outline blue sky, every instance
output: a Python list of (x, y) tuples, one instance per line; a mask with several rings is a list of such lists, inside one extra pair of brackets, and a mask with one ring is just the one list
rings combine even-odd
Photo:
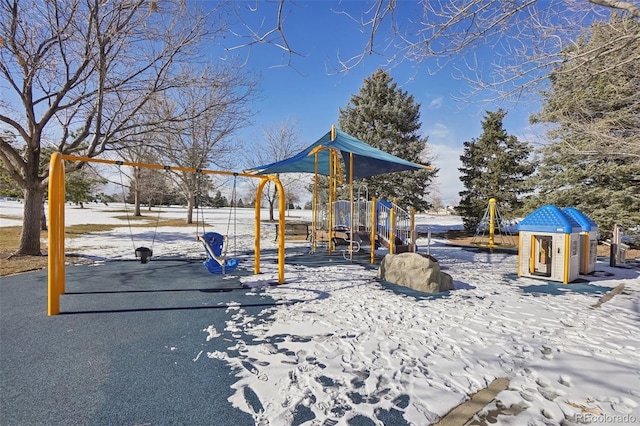
[[(302, 55), (290, 57), (273, 44), (256, 45), (250, 49), (245, 47), (234, 52), (247, 58), (246, 69), (259, 73), (261, 95), (255, 106), (252, 126), (240, 131), (238, 140), (261, 139), (263, 127), (269, 127), (288, 120), (296, 120), (301, 139), (308, 145), (324, 135), (337, 120), (339, 108), (347, 105), (351, 96), (358, 93), (364, 79), (372, 74), (379, 67), (386, 69), (402, 89), (408, 91), (421, 106), (422, 135), (429, 137), (428, 144), (437, 157), (433, 165), (441, 169), (436, 183), (438, 192), (445, 203), (450, 204), (459, 199), (458, 192), (462, 189), (457, 168), (464, 141), (480, 136), (482, 115), (485, 111), (498, 109), (496, 105), (455, 101), (467, 88), (464, 83), (452, 76), (453, 68), (449, 67), (431, 76), (426, 65), (407, 62), (386, 68), (387, 55), (370, 55), (358, 66), (346, 73), (337, 73), (338, 55), (346, 58), (361, 52), (369, 35), (362, 32), (362, 28), (346, 16), (334, 11), (347, 9), (357, 17), (368, 3), (363, 1), (336, 2), (324, 1), (300, 1), (288, 4), (285, 13), (284, 30), (290, 47)], [(502, 107), (508, 111), (504, 124), (507, 132), (528, 140), (531, 130), (528, 123), (529, 113), (537, 111), (529, 105)], [(239, 7), (244, 9), (243, 15), (256, 30), (263, 21), (263, 33), (275, 24), (277, 2), (260, 2), (257, 11), (249, 13), (249, 6), (256, 6), (256, 2), (240, 2)], [(228, 46), (242, 45), (243, 39), (227, 39)], [(400, 5), (405, 8), (408, 2), (404, 2)], [(247, 31), (238, 26), (238, 31)], [(484, 58), (491, 54), (484, 52)]]

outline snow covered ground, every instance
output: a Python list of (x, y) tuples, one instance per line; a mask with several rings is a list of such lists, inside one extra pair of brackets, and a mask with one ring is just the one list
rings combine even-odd
[[(424, 295), (375, 280), (376, 270), (358, 264), (306, 266), (287, 264), (285, 269), (286, 285), (261, 287), (277, 278), (276, 264), (263, 263), (262, 274), (241, 278), (245, 286), (256, 287), (280, 303), (256, 317), (247, 315), (240, 306), (227, 306), (231, 319), (225, 324), (202, 324), (202, 342), (231, 337), (227, 351), (205, 350), (191, 355), (193, 363), (227, 363), (236, 373), (235, 392), (229, 403), (253, 415), (257, 424), (283, 425), (290, 424), (431, 424), (496, 378), (509, 378), (509, 385), (470, 424), (527, 425), (640, 424), (640, 270), (611, 267), (599, 261), (596, 274), (585, 281), (567, 285), (517, 277), (515, 255), (463, 250), (435, 238), (429, 250), (454, 280), (456, 290), (438, 295)], [(133, 259), (133, 245), (151, 245), (154, 228), (131, 227), (131, 233), (125, 221), (113, 217), (123, 215), (122, 206), (91, 205), (84, 209), (69, 205), (66, 210), (66, 225), (81, 223), (115, 223), (123, 226), (114, 230), (67, 240), (67, 251), (96, 259)], [(228, 209), (206, 210), (207, 228), (227, 235), (239, 252), (253, 250), (253, 209), (238, 209), (230, 222)], [(155, 236), (154, 256), (204, 257), (202, 247), (194, 239), (197, 230), (193, 227), (161, 227)], [(419, 230), (431, 226), (434, 231), (461, 227), (460, 217), (419, 215), (417, 222)], [(22, 205), (16, 202), (0, 201), (0, 226), (19, 225)], [(276, 248), (274, 224), (262, 223), (262, 249)], [(594, 307), (605, 293), (624, 283), (625, 290), (600, 306)], [(163, 209), (161, 218), (185, 217), (182, 208)], [(288, 219), (309, 219), (311, 212), (295, 210)], [(307, 242), (287, 242), (287, 247), (304, 246)], [(426, 250), (427, 240), (417, 240), (420, 250)], [(149, 222), (155, 222), (155, 212), (149, 215)]]

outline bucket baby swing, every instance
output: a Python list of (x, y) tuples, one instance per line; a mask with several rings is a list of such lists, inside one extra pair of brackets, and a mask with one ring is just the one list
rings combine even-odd
[(134, 249), (135, 257), (140, 259), (141, 264), (146, 264), (153, 255), (153, 248), (157, 234), (161, 211), (162, 199), (160, 201), (151, 243), (150, 247), (142, 246), (137, 247), (134, 238), (129, 213), (126, 207), (126, 196), (124, 188), (123, 175), (124, 173), (121, 168), (123, 161), (116, 161), (120, 176), (120, 180), (122, 191), (122, 195), (125, 206), (125, 212), (130, 236)]
[[(228, 236), (231, 222), (232, 212), (234, 217), (234, 234), (235, 236), (236, 210), (236, 184), (237, 174), (234, 174), (234, 179), (231, 203), (227, 225), (226, 236), (216, 232), (205, 232), (205, 222), (203, 209), (200, 201), (196, 206), (201, 218), (203, 224), (202, 228), (203, 234), (199, 234), (198, 224), (201, 219), (196, 216), (196, 240), (202, 243), (208, 258), (202, 263), (210, 273), (217, 274), (223, 274), (234, 271), (237, 267), (239, 262), (237, 258), (227, 258), (228, 244)], [(234, 252), (235, 250), (235, 237), (234, 239)]]

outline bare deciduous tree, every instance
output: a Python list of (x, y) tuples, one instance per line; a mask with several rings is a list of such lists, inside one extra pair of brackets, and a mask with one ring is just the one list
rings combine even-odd
[[(297, 124), (295, 121), (285, 121), (269, 127), (263, 127), (264, 141), (258, 141), (248, 148), (246, 162), (251, 167), (263, 165), (283, 160), (296, 154), (306, 147), (300, 140), (298, 135)], [(286, 196), (291, 200), (295, 199), (291, 195), (303, 190), (304, 186), (301, 182), (299, 174), (276, 174), (282, 183)], [(269, 206), (270, 220), (274, 221), (274, 206), (278, 198), (277, 188), (270, 181), (264, 186), (263, 195)], [(250, 182), (250, 185), (257, 185), (257, 182)]]
[[(407, 2), (392, 0), (372, 0), (358, 3), (347, 2), (330, 5), (331, 10), (362, 30), (367, 37), (360, 50), (349, 53), (340, 52), (337, 58), (339, 71), (348, 71), (363, 62), (368, 56), (375, 54), (385, 58), (389, 68), (404, 61), (424, 63), (431, 72), (435, 72), (450, 64), (458, 70), (457, 77), (470, 82), (470, 95), (482, 96), (489, 100), (509, 98), (518, 100), (530, 93), (537, 93), (552, 68), (565, 59), (561, 54), (592, 21), (606, 18), (613, 12), (640, 19), (640, 3), (636, 1), (606, 0), (564, 0), (560, 1), (534, 0), (515, 1), (493, 0), (450, 0)], [(255, 3), (254, 7), (243, 12), (269, 14), (264, 28), (256, 29), (245, 23), (244, 41), (232, 48), (247, 47), (259, 43), (270, 43), (286, 54), (283, 64), (290, 65), (293, 56), (300, 55), (295, 42), (286, 39), (285, 20), (295, 20), (295, 1), (279, 0), (274, 11), (274, 5)], [(608, 50), (575, 52), (576, 64), (589, 62), (602, 55), (608, 55), (630, 43), (640, 41), (640, 34), (634, 34), (622, 40), (612, 40)], [(487, 55), (478, 54), (489, 48), (493, 57), (487, 64)], [(640, 61), (640, 57), (632, 56), (627, 61)]]
[[(231, 170), (235, 165), (236, 158), (231, 155), (236, 151), (229, 138), (237, 130), (248, 122), (251, 112), (250, 105), (255, 93), (255, 81), (248, 75), (240, 71), (239, 67), (220, 66), (207, 68), (202, 74), (201, 85), (185, 87), (178, 90), (180, 95), (172, 99), (166, 99), (160, 103), (165, 111), (158, 114), (172, 116), (178, 111), (186, 111), (189, 119), (171, 126), (166, 132), (156, 134), (156, 148), (170, 165), (199, 169)], [(193, 209), (195, 205), (195, 196), (207, 193), (209, 189), (215, 189), (211, 184), (210, 175), (186, 172), (173, 172), (174, 179), (187, 201), (187, 212), (186, 223), (193, 223)]]
[[(128, 171), (123, 170), (122, 166), (118, 166), (119, 175), (119, 179), (118, 183), (121, 187), (121, 193), (124, 202), (127, 198), (126, 193), (126, 188), (128, 185), (129, 191), (133, 198), (134, 210), (133, 216), (137, 217), (141, 216), (141, 202), (144, 197), (143, 188), (153, 186), (152, 179), (158, 174), (149, 173), (137, 166), (128, 168)], [(136, 139), (129, 139), (121, 148), (117, 150), (117, 155), (125, 161), (136, 163), (158, 163), (159, 159), (154, 148), (151, 133), (140, 132), (137, 132)], [(128, 177), (125, 183), (124, 176)]]
[[(449, 0), (406, 2), (391, 0), (371, 0), (367, 2), (340, 2), (327, 7), (367, 35), (361, 47), (350, 53), (340, 52), (336, 62), (338, 71), (350, 71), (371, 55), (381, 56), (389, 68), (406, 61), (422, 65), (432, 73), (451, 66), (454, 76), (468, 83), (468, 89), (459, 96), (466, 101), (519, 102), (530, 99), (538, 101), (540, 92), (548, 90), (552, 71), (557, 77), (563, 74), (569, 78), (587, 67), (592, 77), (602, 76), (629, 65), (640, 63), (640, 32), (632, 23), (640, 23), (640, 0), (531, 0), (515, 1), (493, 0)], [(272, 5), (256, 4), (251, 13), (268, 14), (265, 28), (244, 34), (251, 41), (240, 44), (245, 47), (257, 43), (270, 43), (285, 53), (287, 65), (297, 53), (295, 39), (289, 43), (286, 38), (285, 22), (295, 20), (295, 1), (279, 0), (276, 14)], [(610, 123), (609, 128), (603, 128), (601, 123), (582, 121), (582, 131), (609, 146), (611, 152), (637, 154), (637, 150), (609, 129), (626, 123)], [(613, 15), (627, 20), (626, 28), (610, 28), (611, 36), (596, 46), (580, 42), (586, 31), (594, 22), (608, 22)], [(637, 89), (629, 99), (640, 99)]]
[[(40, 254), (39, 223), (41, 206), (49, 169), (39, 167), (43, 139), (49, 139), (60, 153), (95, 156), (135, 136), (135, 132), (153, 131), (166, 124), (167, 120), (142, 122), (135, 118), (150, 100), (177, 88), (194, 84), (201, 75), (184, 72), (183, 63), (200, 61), (203, 44), (225, 34), (226, 19), (223, 13), (224, 3), (216, 3), (205, 12), (180, 0), (133, 0), (129, 1), (69, 0), (36, 2), (15, 0), (1, 0), (0, 5), (0, 83), (3, 88), (3, 99), (0, 105), (0, 123), (17, 134), (24, 144), (17, 149), (4, 138), (0, 138), (0, 159), (11, 176), (24, 191), (24, 223), (18, 254)], [(169, 121), (178, 122), (189, 118), (185, 110), (181, 115), (169, 117)]]

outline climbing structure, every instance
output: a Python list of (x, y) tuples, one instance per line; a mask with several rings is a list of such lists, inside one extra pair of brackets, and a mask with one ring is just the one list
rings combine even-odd
[(492, 197), (489, 202), (482, 218), (476, 230), (476, 232), (471, 242), (472, 245), (489, 248), (489, 250), (493, 250), (498, 247), (504, 247), (515, 248), (516, 244), (515, 239), (509, 230), (509, 224), (504, 221), (499, 211), (496, 199)]
[[(314, 235), (312, 248), (314, 252), (320, 239), (316, 230), (325, 230), (329, 255), (334, 249), (332, 242), (337, 233), (344, 230), (336, 229), (333, 206), (337, 199), (339, 185), (344, 184), (349, 190), (349, 213), (344, 217), (355, 218), (356, 205), (360, 200), (356, 199), (354, 193), (354, 180), (372, 176), (403, 171), (433, 169), (433, 167), (408, 161), (378, 149), (333, 127), (323, 137), (299, 153), (287, 159), (274, 163), (255, 167), (251, 172), (265, 175), (281, 173), (314, 173), (314, 221), (313, 225)], [(346, 252), (350, 255), (359, 247), (354, 239), (357, 230), (354, 226), (354, 221), (349, 220), (349, 226)], [(389, 236), (390, 252), (394, 253), (395, 235), (400, 230), (410, 232), (407, 225), (397, 226), (396, 220), (390, 219), (390, 232)], [(326, 227), (318, 222), (320, 216), (319, 212), (322, 208), (318, 201), (321, 197), (320, 192), (328, 192)], [(327, 188), (320, 191), (319, 176), (327, 176)], [(399, 210), (392, 208), (388, 215), (394, 216)], [(375, 212), (372, 207), (372, 217)]]

